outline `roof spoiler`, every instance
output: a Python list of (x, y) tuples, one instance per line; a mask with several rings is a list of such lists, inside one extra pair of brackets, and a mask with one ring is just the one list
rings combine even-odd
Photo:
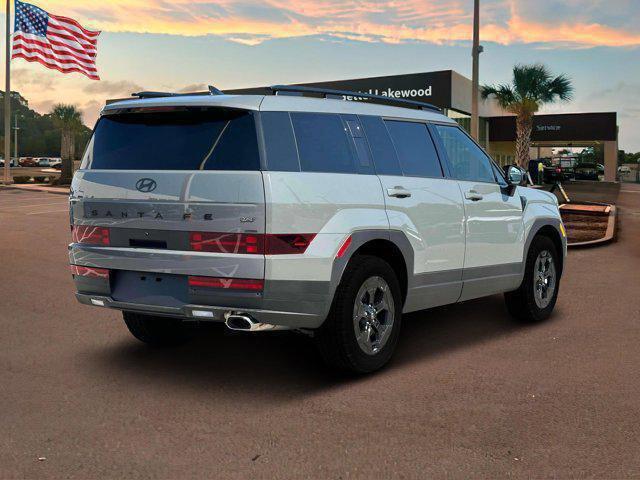
[(209, 84), (207, 92), (180, 93), (168, 92), (146, 91), (139, 92), (130, 94), (134, 97), (137, 97), (141, 99), (155, 98), (174, 97), (184, 96), (201, 95), (223, 95), (224, 93), (220, 90), (214, 86), (210, 85)]

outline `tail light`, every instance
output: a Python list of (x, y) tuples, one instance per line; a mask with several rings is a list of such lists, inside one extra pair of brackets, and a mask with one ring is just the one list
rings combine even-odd
[(94, 278), (109, 279), (109, 270), (102, 268), (89, 267), (74, 265), (70, 265), (72, 276), (79, 276), (89, 278)]
[(74, 225), (72, 228), (72, 241), (76, 243), (109, 246), (110, 242), (109, 233), (109, 229), (105, 227), (101, 227), (85, 225)]
[(234, 254), (260, 254), (264, 253), (264, 240), (263, 235), (257, 234), (224, 233), (204, 232), (190, 232), (190, 242), (191, 250), (197, 251)]
[(266, 235), (265, 246), (266, 254), (270, 255), (289, 254), (300, 254), (304, 253), (312, 241), (315, 237), (315, 234), (272, 234)]
[(239, 291), (262, 291), (264, 287), (264, 280), (258, 279), (247, 279), (227, 278), (217, 277), (195, 276), (188, 276), (188, 282), (189, 286), (194, 287), (220, 289), (225, 289)]
[(190, 232), (190, 250), (197, 251), (233, 254), (265, 254), (269, 255), (290, 254), (301, 254), (305, 252), (311, 242), (315, 238), (315, 234), (253, 234), (231, 233), (199, 232)]
[(556, 173), (561, 173), (562, 171), (562, 169), (560, 168), (556, 168)]

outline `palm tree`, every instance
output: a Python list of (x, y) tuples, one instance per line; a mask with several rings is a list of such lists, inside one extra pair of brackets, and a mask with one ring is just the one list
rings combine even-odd
[(74, 105), (66, 104), (58, 104), (53, 107), (51, 113), (54, 123), (61, 131), (61, 153), (62, 167), (60, 183), (70, 183), (72, 175), (72, 165), (75, 155), (75, 134), (82, 126), (82, 119), (80, 111)]
[(528, 168), (533, 117), (542, 105), (555, 102), (556, 100), (567, 101), (571, 99), (573, 94), (573, 87), (570, 79), (564, 75), (553, 77), (545, 65), (538, 64), (531, 65), (516, 65), (513, 69), (513, 84), (485, 85), (481, 87), (481, 93), (483, 100), (493, 95), (501, 108), (516, 115), (516, 157), (518, 165), (523, 168)]

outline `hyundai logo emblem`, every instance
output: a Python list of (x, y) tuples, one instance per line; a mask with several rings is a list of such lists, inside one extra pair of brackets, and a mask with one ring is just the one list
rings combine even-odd
[(138, 191), (146, 193), (149, 192), (153, 191), (156, 189), (157, 185), (156, 181), (150, 178), (141, 178), (136, 182), (135, 186)]

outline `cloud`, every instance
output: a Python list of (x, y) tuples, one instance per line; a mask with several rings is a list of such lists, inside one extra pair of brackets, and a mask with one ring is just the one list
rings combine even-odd
[(23, 68), (12, 68), (11, 73), (12, 89), (34, 86), (44, 89), (51, 89), (57, 83), (57, 79), (49, 72), (36, 72), (36, 71)]
[(189, 93), (207, 91), (209, 86), (203, 83), (199, 83), (201, 84), (193, 84), (187, 85), (177, 90), (178, 93)]
[(116, 95), (123, 95), (128, 96), (132, 93), (144, 90), (144, 88), (133, 82), (123, 80), (121, 81), (113, 81), (103, 80), (98, 82), (93, 82), (83, 87), (83, 91), (88, 94), (102, 94), (111, 96)]
[[(326, 36), (348, 40), (391, 43), (426, 42), (439, 44), (469, 41), (471, 34), (471, 2), (460, 0), (322, 0), (173, 0), (118, 0), (89, 4), (84, 0), (51, 0), (48, 7), (51, 11), (79, 17), (87, 27), (113, 32), (162, 33), (189, 36), (218, 35), (240, 44), (251, 46), (273, 39), (310, 36)], [(482, 40), (504, 44), (525, 43), (558, 44), (580, 47), (606, 46), (615, 47), (640, 47), (640, 35), (636, 27), (640, 20), (640, 11), (635, 0), (618, 0), (614, 9), (610, 1), (592, 0), (587, 6), (583, 0), (566, 0), (560, 4), (557, 0), (486, 0), (482, 10)]]

